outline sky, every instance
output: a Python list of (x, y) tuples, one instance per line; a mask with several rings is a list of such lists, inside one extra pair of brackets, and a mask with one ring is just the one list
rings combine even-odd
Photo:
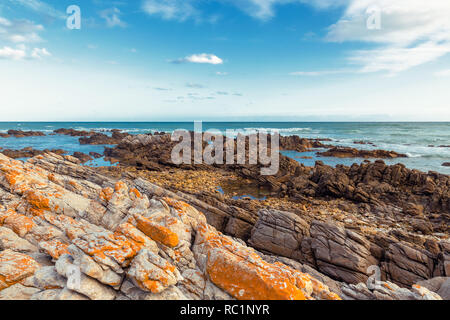
[[(135, 0), (0, 0), (0, 121), (346, 121), (450, 121), (450, 1), (441, 0)], [(80, 20), (73, 10), (66, 10), (72, 6), (80, 9)]]

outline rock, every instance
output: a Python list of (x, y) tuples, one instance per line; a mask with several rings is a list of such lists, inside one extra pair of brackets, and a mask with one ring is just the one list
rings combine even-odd
[(274, 254), (296, 259), (301, 259), (301, 243), (304, 237), (309, 235), (309, 226), (304, 220), (292, 213), (273, 210), (261, 210), (259, 213), (259, 218), (252, 230), (250, 242), (254, 247)]
[[(421, 288), (409, 289), (419, 281), (447, 274), (450, 258), (450, 247), (446, 241), (438, 239), (437, 232), (445, 234), (445, 213), (439, 216), (429, 214), (431, 207), (443, 209), (445, 194), (432, 195), (428, 193), (431, 189), (445, 191), (446, 177), (435, 173), (425, 174), (412, 172), (400, 166), (390, 166), (377, 162), (351, 168), (341, 167), (334, 169), (318, 163), (315, 168), (306, 169), (288, 160), (282, 160), (284, 176), (269, 177), (264, 181), (285, 192), (295, 189), (288, 180), (294, 175), (307, 181), (301, 187), (328, 196), (327, 200), (302, 196), (303, 189), (296, 189), (296, 212), (268, 208), (280, 204), (270, 199), (263, 202), (226, 199), (218, 196), (172, 192), (138, 177), (134, 172), (110, 171), (116, 174), (106, 176), (99, 170), (81, 166), (76, 158), (48, 153), (21, 163), (0, 154), (0, 237), (2, 245), (0, 253), (0, 292), (12, 286), (6, 293), (28, 294), (30, 299), (276, 299), (338, 299), (341, 293), (347, 297), (398, 298), (403, 297), (438, 298)], [(400, 209), (407, 203), (419, 203), (424, 206), (423, 218), (433, 224), (433, 236), (425, 236), (395, 227), (407, 218)], [(356, 290), (352, 287), (345, 293), (340, 281), (358, 283), (368, 279), (367, 268), (372, 265), (381, 265), (381, 275), (397, 286), (392, 294), (381, 289)], [(149, 140), (148, 149), (168, 135), (146, 136), (138, 138), (124, 138), (128, 147), (144, 148), (140, 142)], [(364, 211), (368, 218), (360, 213), (358, 204), (341, 207), (352, 212), (343, 212), (337, 205), (356, 195), (367, 198)], [(250, 240), (262, 253), (250, 247), (242, 240), (225, 235), (207, 222), (214, 221), (220, 229)], [(389, 195), (393, 199), (385, 200), (374, 191), (387, 188), (383, 183), (393, 188)], [(402, 200), (397, 207), (381, 207), (377, 201), (393, 201)], [(80, 286), (74, 286), (74, 276), (78, 276)], [(345, 228), (338, 221), (351, 220)], [(28, 293), (21, 286), (38, 289)], [(255, 168), (249, 167), (249, 175), (255, 176)], [(28, 242), (10, 244), (18, 238)], [(236, 167), (237, 172), (244, 174), (244, 167)], [(401, 195), (400, 188), (410, 195)], [(140, 141), (135, 145), (129, 144), (136, 140)], [(391, 220), (392, 224), (380, 224)]]
[(42, 132), (38, 131), (31, 131), (13, 130), (8, 130), (7, 134), (10, 136), (13, 136), (17, 138), (29, 137), (38, 136), (44, 136), (46, 135)]
[(8, 228), (0, 227), (0, 251), (10, 249), (14, 251), (21, 252), (34, 252), (38, 250), (36, 246), (33, 245), (28, 241), (19, 237), (15, 232)]
[(450, 162), (445, 162), (441, 165), (445, 167), (450, 167)]
[(92, 160), (94, 159), (89, 155), (85, 154), (81, 152), (74, 152), (73, 157), (74, 157), (80, 160), (80, 163), (85, 163)]
[(89, 152), (89, 155), (94, 158), (96, 159), (104, 157), (102, 155), (96, 152)]
[(413, 285), (411, 289), (401, 288), (391, 282), (378, 281), (371, 285), (370, 290), (363, 282), (356, 285), (352, 284), (344, 284), (342, 287), (343, 296), (345, 300), (443, 300), (440, 296), (430, 291), (424, 287), (421, 287), (417, 285)]
[[(115, 291), (111, 288), (102, 284), (96, 280), (85, 275), (81, 272), (79, 280), (79, 287), (69, 288), (72, 290), (89, 298), (93, 300), (114, 300), (116, 296)], [(69, 268), (76, 266), (72, 264), (73, 260), (71, 256), (67, 254), (63, 254), (58, 260), (55, 265), (56, 271), (62, 276), (69, 279)]]
[(73, 136), (74, 137), (81, 137), (90, 136), (96, 133), (93, 131), (82, 131), (71, 129), (62, 128), (52, 131), (57, 134)]
[(446, 300), (450, 300), (450, 277), (447, 277), (446, 281), (442, 284), (440, 288), (437, 292), (438, 295), (442, 297), (442, 299)]
[(49, 149), (41, 150), (36, 150), (30, 147), (26, 148), (24, 148), (20, 150), (4, 149), (0, 152), (7, 156), (14, 159), (21, 158), (30, 158), (38, 155), (42, 155), (50, 152), (53, 153), (57, 154), (62, 155), (67, 153), (67, 151), (61, 149), (57, 149), (47, 150)]
[(337, 280), (355, 284), (354, 283), (364, 282), (368, 279), (367, 270), (371, 265), (377, 265), (377, 259), (371, 255), (370, 248), (370, 242), (362, 236), (352, 231), (333, 225), (317, 221), (313, 221), (310, 228), (311, 239), (311, 249), (319, 271)]
[(83, 137), (79, 138), (79, 140), (80, 144), (84, 145), (88, 144), (93, 145), (113, 145), (118, 144), (122, 141), (121, 140), (129, 136), (129, 134), (127, 133), (122, 133), (116, 130), (117, 131), (113, 131), (112, 136), (109, 136), (105, 134), (99, 133), (97, 132), (92, 134), (88, 137)]
[(394, 243), (389, 246), (389, 248), (385, 254), (386, 261), (382, 263), (382, 269), (390, 280), (401, 285), (408, 286), (427, 279), (431, 279), (433, 275), (433, 267), (435, 262), (430, 254), (424, 250), (419, 250), (402, 243)]
[(8, 249), (0, 252), (0, 292), (4, 289), (9, 287), (34, 274), (39, 267), (36, 261), (29, 256), (24, 254), (12, 251)]
[(323, 152), (318, 152), (317, 155), (328, 157), (349, 158), (377, 158), (381, 159), (386, 158), (392, 159), (393, 158), (405, 158), (408, 156), (405, 154), (400, 154), (396, 152), (392, 151), (378, 150), (359, 150), (354, 148), (346, 147), (335, 147)]
[(0, 301), (3, 300), (28, 300), (35, 294), (41, 291), (39, 289), (31, 287), (27, 287), (19, 283), (17, 283), (5, 289), (0, 291)]
[(143, 249), (133, 261), (128, 273), (128, 275), (138, 287), (145, 291), (155, 293), (159, 293), (171, 286), (176, 285), (178, 281), (182, 279), (180, 274), (176, 267), (172, 265), (157, 255), (147, 250)]
[(422, 205), (420, 205), (412, 203), (407, 203), (403, 210), (404, 213), (413, 216), (422, 216), (423, 214), (424, 209)]

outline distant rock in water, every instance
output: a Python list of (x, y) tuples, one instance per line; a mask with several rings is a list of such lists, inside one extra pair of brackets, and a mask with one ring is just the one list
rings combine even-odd
[(89, 155), (85, 154), (81, 152), (76, 152), (73, 154), (73, 158), (74, 157), (80, 160), (81, 163), (83, 163), (93, 160), (93, 158)]
[(112, 130), (112, 135), (111, 137), (105, 134), (101, 133), (95, 133), (89, 136), (90, 137), (85, 137), (79, 138), (79, 140), (80, 144), (85, 145), (112, 145), (119, 144), (124, 138), (129, 136), (129, 134), (120, 132), (120, 130)]
[(67, 135), (77, 137), (81, 137), (90, 136), (96, 133), (93, 131), (81, 131), (73, 129), (59, 128), (61, 129), (54, 130), (54, 133), (63, 135)]
[(445, 167), (450, 167), (450, 162), (445, 162), (441, 165)]
[(400, 154), (394, 151), (378, 150), (359, 150), (354, 148), (346, 147), (335, 147), (324, 152), (318, 152), (317, 154), (321, 156), (343, 158), (377, 158), (382, 159), (386, 158), (390, 159), (395, 158), (405, 158), (408, 156), (405, 154)]
[(30, 131), (12, 130), (8, 130), (7, 134), (4, 133), (0, 133), (0, 137), (5, 138), (14, 137), (19, 138), (37, 136), (44, 136), (46, 135), (42, 132), (38, 131)]

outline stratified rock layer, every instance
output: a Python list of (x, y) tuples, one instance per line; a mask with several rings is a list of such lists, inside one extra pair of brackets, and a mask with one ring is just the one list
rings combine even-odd
[(93, 299), (98, 300), (129, 299), (340, 299), (338, 295), (312, 276), (280, 262), (268, 262), (264, 255), (247, 246), (241, 241), (222, 234), (209, 224), (203, 214), (185, 202), (151, 193), (148, 183), (142, 180), (115, 180), (98, 174), (91, 169), (78, 165), (78, 161), (69, 155), (64, 157), (54, 154), (44, 154), (31, 159), (25, 163), (0, 155), (0, 299)]

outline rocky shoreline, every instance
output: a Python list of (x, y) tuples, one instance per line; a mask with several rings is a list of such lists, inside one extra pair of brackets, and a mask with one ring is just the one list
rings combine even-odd
[[(170, 157), (173, 144), (168, 134), (134, 136), (116, 131), (110, 136), (99, 133), (67, 130), (54, 133), (80, 137), (80, 142), (93, 143), (115, 140), (115, 147), (105, 148), (105, 156), (118, 163), (118, 167), (88, 168), (75, 157), (44, 152), (23, 163), (0, 154), (0, 299), (333, 299), (450, 299), (450, 248), (449, 233), (450, 211), (450, 176), (433, 172), (425, 173), (398, 165), (388, 166), (381, 160), (333, 168), (317, 161), (314, 167), (308, 167), (280, 154), (280, 171), (274, 176), (260, 176), (261, 165), (174, 165)], [(284, 137), (280, 141), (281, 149), (302, 152), (316, 148), (328, 148), (323, 141)], [(81, 287), (74, 290), (67, 287), (68, 270), (74, 265), (81, 268)], [(380, 278), (371, 284), (374, 272)]]

